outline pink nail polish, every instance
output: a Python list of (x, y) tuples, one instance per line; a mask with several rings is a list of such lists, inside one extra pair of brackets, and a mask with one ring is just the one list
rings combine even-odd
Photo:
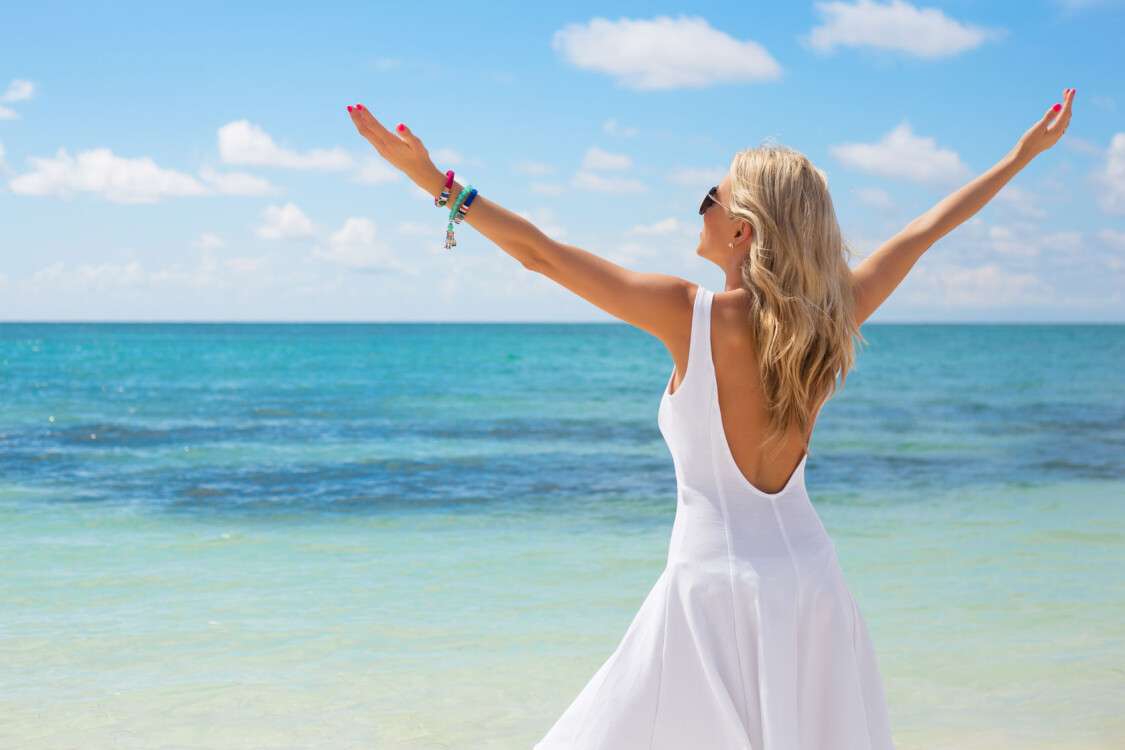
[(1056, 103), (1053, 107), (1053, 111), (1057, 111), (1061, 109), (1061, 104)]
[(397, 126), (398, 131), (400, 132), (404, 132), (405, 130), (405, 125), (401, 123)]
[(356, 107), (357, 109), (361, 110), (363, 109), (363, 105), (361, 104), (357, 104)]
[(350, 113), (351, 112), (353, 108), (351, 107), (353, 106), (349, 105), (348, 104), (347, 109)]

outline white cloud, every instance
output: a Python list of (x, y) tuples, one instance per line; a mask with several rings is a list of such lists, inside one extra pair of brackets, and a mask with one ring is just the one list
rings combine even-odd
[[(0, 102), (13, 102), (26, 100), (31, 98), (34, 92), (34, 84), (30, 81), (19, 79), (14, 79), (9, 84), (6, 90), (0, 97)], [(6, 120), (17, 119), (19, 116), (16, 111), (8, 107), (0, 105), (0, 120)]]
[(619, 170), (632, 168), (632, 160), (628, 155), (611, 153), (595, 147), (590, 147), (585, 154), (580, 168), (584, 170)]
[(666, 236), (678, 233), (694, 233), (698, 231), (697, 227), (688, 226), (675, 217), (670, 217), (651, 224), (643, 225), (636, 225), (626, 231), (626, 234), (634, 235), (653, 236)]
[[(248, 276), (260, 272), (268, 263), (267, 258), (229, 258), (222, 263), (223, 271), (209, 250), (205, 249), (196, 265), (173, 264), (149, 270), (139, 261), (69, 264), (59, 261), (42, 268), (20, 282), (19, 286), (34, 293), (51, 292), (92, 292), (163, 288), (219, 288), (237, 284), (242, 286)], [(269, 281), (259, 277), (257, 281)]]
[(0, 101), (7, 102), (12, 102), (26, 100), (32, 97), (35, 88), (34, 84), (30, 81), (19, 79), (13, 79), (9, 84), (4, 94), (0, 96)]
[(203, 195), (209, 193), (208, 189), (191, 175), (159, 167), (149, 157), (129, 158), (114, 155), (110, 149), (100, 148), (81, 152), (73, 157), (60, 147), (54, 157), (28, 157), (34, 169), (10, 179), (9, 186), (17, 194), (40, 196), (67, 196), (74, 192), (90, 192), (116, 203), (154, 203), (164, 197)]
[(938, 265), (922, 265), (915, 268), (896, 296), (903, 301), (914, 304), (985, 307), (995, 307), (1019, 304), (1042, 305), (1054, 296), (1054, 288), (1033, 273), (1007, 271), (994, 262), (978, 266)]
[(888, 177), (903, 178), (918, 182), (945, 183), (969, 176), (969, 170), (955, 151), (938, 147), (934, 138), (915, 135), (905, 120), (876, 143), (845, 143), (830, 147), (830, 152), (843, 163), (866, 172)]
[(382, 72), (397, 69), (401, 66), (401, 60), (393, 58), (388, 58), (380, 57), (373, 62), (373, 66), (377, 71)]
[(353, 163), (352, 156), (342, 148), (324, 149), (313, 149), (302, 153), (281, 147), (260, 127), (244, 119), (229, 123), (219, 128), (218, 135), (220, 157), (225, 163), (318, 170), (338, 170), (350, 168)]
[(867, 0), (859, 0), (854, 5), (843, 2), (813, 3), (824, 19), (823, 24), (814, 28), (801, 40), (820, 52), (831, 52), (837, 47), (868, 47), (901, 52), (928, 59), (952, 56), (977, 47), (989, 40), (1003, 38), (1007, 32), (1002, 29), (992, 29), (966, 24), (950, 18), (937, 8), (918, 8), (901, 0), (892, 0), (887, 5)]
[(1114, 214), (1125, 214), (1125, 132), (1120, 132), (1115, 134), (1111, 140), (1106, 156), (1105, 164), (1096, 175), (1096, 180), (1101, 186), (1098, 199), (1100, 207), (1106, 212)]
[(518, 163), (513, 166), (514, 171), (518, 173), (530, 176), (542, 176), (554, 173), (556, 169), (552, 165), (540, 162), (526, 160)]
[(199, 173), (202, 178), (216, 193), (231, 195), (254, 196), (266, 195), (278, 193), (279, 189), (263, 178), (251, 174), (240, 172), (221, 172), (205, 166), (201, 168)]
[(294, 203), (290, 202), (282, 206), (271, 205), (264, 209), (262, 216), (263, 222), (256, 230), (258, 236), (268, 239), (286, 239), (310, 236), (314, 233), (314, 226), (309, 218)]
[(0, 171), (7, 171), (7, 165), (5, 159), (5, 148), (2, 142), (0, 142)]
[(417, 270), (406, 267), (393, 256), (387, 246), (377, 240), (377, 232), (375, 223), (368, 219), (359, 217), (349, 217), (342, 227), (330, 236), (327, 248), (315, 247), (311, 254), (311, 258), (325, 261), (358, 271), (373, 272), (403, 272), (413, 275), (417, 274)]
[(226, 243), (220, 236), (214, 233), (204, 232), (199, 237), (193, 244), (198, 248), (206, 250), (210, 250), (224, 247)]
[(750, 82), (777, 79), (782, 68), (763, 46), (753, 41), (742, 41), (714, 28), (703, 18), (661, 16), (650, 20), (633, 20), (624, 18), (614, 21), (597, 17), (585, 24), (569, 24), (552, 36), (552, 48), (577, 68), (610, 74), (620, 85), (639, 90), (660, 90), (682, 88), (701, 88), (729, 82)]
[(626, 127), (619, 124), (615, 118), (609, 118), (603, 124), (603, 131), (611, 135), (626, 137), (632, 137), (638, 134), (638, 129), (633, 127)]
[(680, 168), (669, 174), (667, 179), (671, 182), (688, 187), (696, 188), (704, 186), (708, 189), (712, 186), (720, 183), (730, 170), (723, 168)]
[(639, 180), (630, 178), (607, 177), (597, 173), (581, 170), (572, 178), (571, 183), (573, 187), (597, 192), (621, 193), (647, 192), (647, 186)]

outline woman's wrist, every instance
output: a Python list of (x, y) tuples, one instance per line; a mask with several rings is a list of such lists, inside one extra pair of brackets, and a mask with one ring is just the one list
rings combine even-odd
[[(441, 193), (447, 180), (446, 174), (435, 168), (418, 177), (413, 177), (412, 181), (436, 199)], [(461, 188), (460, 184), (454, 181), (453, 185), (450, 190), (452, 198), (457, 196)]]

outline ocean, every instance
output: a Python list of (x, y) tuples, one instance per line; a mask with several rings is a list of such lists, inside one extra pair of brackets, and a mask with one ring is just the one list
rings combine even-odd
[[(233, 748), (525, 749), (538, 740), (614, 648), (664, 564), (675, 506), (675, 475), (655, 417), (673, 363), (658, 340), (623, 324), (7, 324), (0, 333), (0, 748)], [(807, 486), (875, 641), (898, 748), (1121, 748), (1125, 741), (1125, 325), (868, 324), (856, 369), (820, 413), (806, 470)]]

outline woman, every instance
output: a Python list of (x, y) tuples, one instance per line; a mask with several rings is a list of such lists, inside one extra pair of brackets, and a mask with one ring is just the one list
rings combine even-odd
[[(704, 221), (697, 253), (721, 268), (726, 280), (719, 294), (675, 276), (630, 271), (584, 250), (552, 240), (524, 219), (479, 194), (463, 219), (535, 273), (547, 276), (611, 314), (661, 339), (675, 363), (659, 404), (658, 425), (673, 457), (677, 484), (677, 507), (666, 566), (615, 649), (534, 750), (862, 750), (894, 748), (883, 686), (867, 626), (842, 576), (836, 550), (805, 492), (804, 469), (816, 414), (854, 363), (853, 337), (931, 245), (982, 208), (1027, 162), (1056, 143), (1070, 122), (1074, 89), (1066, 89), (1063, 103), (1051, 107), (997, 164), (910, 223), (852, 271), (824, 175), (799, 153), (783, 147), (760, 147), (738, 152), (722, 182), (708, 192), (699, 209)], [(362, 105), (348, 108), (356, 128), (387, 160), (433, 196), (462, 194), (462, 186), (437, 169), (420, 140), (403, 124), (392, 134)]]

